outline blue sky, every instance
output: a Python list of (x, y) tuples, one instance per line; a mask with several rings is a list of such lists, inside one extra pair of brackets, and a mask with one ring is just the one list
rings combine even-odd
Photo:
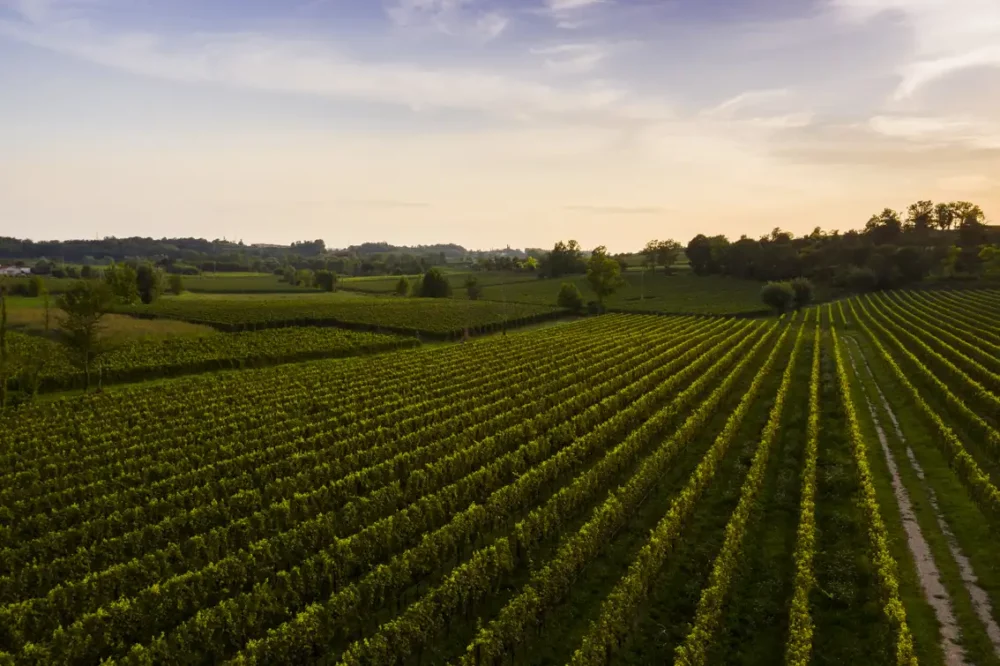
[(1000, 208), (1000, 3), (993, 0), (290, 0), (0, 0), (0, 217), (5, 235), (52, 238), (128, 235), (230, 237), (258, 243), (320, 237), (337, 247), (370, 239), (402, 243), (459, 242), (473, 247), (550, 245), (562, 237), (627, 251), (654, 237), (686, 241), (697, 232), (760, 235), (777, 226), (796, 232), (861, 226), (872, 211), (922, 198), (975, 200), (994, 218)]

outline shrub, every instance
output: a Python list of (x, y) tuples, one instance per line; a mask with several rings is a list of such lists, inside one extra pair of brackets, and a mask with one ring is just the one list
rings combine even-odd
[(858, 292), (867, 292), (875, 290), (878, 283), (878, 279), (874, 271), (870, 268), (852, 267), (848, 272), (846, 276), (846, 282), (847, 286), (851, 291)]
[(451, 296), (452, 292), (451, 286), (441, 271), (437, 268), (430, 268), (424, 274), (420, 285), (419, 294), (421, 297), (436, 298), (446, 298)]
[(794, 303), (796, 308), (801, 308), (806, 306), (811, 302), (814, 288), (810, 280), (806, 278), (801, 277), (794, 279), (789, 283), (794, 293)]
[(582, 295), (578, 287), (574, 283), (563, 282), (558, 293), (557, 302), (557, 306), (576, 312), (583, 310), (584, 303)]
[(760, 296), (762, 301), (768, 306), (774, 309), (779, 315), (785, 313), (795, 300), (795, 291), (790, 283), (786, 282), (768, 282), (761, 290)]

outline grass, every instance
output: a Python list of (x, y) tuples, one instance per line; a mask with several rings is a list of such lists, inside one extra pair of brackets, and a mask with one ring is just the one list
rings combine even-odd
[[(213, 335), (217, 332), (210, 326), (169, 319), (141, 319), (119, 314), (106, 314), (103, 320), (104, 334), (106, 340), (113, 344), (130, 340), (143, 339), (162, 339), (178, 337)], [(43, 334), (45, 330), (45, 314), (43, 298), (10, 297), (8, 301), (8, 324), (12, 330), (33, 334)], [(62, 312), (55, 305), (55, 299), (51, 299), (50, 304), (51, 329), (57, 329)]]

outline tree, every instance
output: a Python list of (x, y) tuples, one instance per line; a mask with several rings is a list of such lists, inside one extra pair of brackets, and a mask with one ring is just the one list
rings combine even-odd
[(400, 296), (407, 296), (410, 290), (410, 286), (408, 281), (405, 276), (401, 276), (395, 287), (395, 293)]
[(136, 276), (136, 285), (140, 300), (144, 304), (151, 304), (163, 293), (163, 275), (162, 271), (146, 261), (139, 265), (135, 272)]
[(171, 274), (169, 277), (169, 291), (175, 295), (180, 295), (184, 290), (182, 275), (176, 274)]
[(934, 211), (934, 223), (943, 231), (951, 228), (955, 218), (955, 213), (950, 204), (942, 202), (936, 205)]
[(114, 301), (113, 292), (107, 284), (88, 281), (80, 281), (75, 283), (58, 298), (57, 305), (65, 313), (60, 323), (62, 338), (76, 364), (84, 370), (85, 390), (89, 390), (90, 382), (90, 373), (92, 365), (101, 352), (101, 339), (102, 321)]
[(648, 264), (655, 270), (658, 265), (664, 266), (665, 272), (669, 273), (673, 265), (676, 261), (681, 249), (680, 244), (673, 240), (667, 240), (663, 241), (653, 240), (647, 243), (642, 252)]
[(439, 269), (432, 267), (425, 272), (422, 278), (419, 290), (419, 296), (433, 298), (446, 298), (451, 296), (452, 292), (451, 286), (447, 279)]
[(46, 290), (42, 278), (37, 275), (33, 275), (29, 278), (28, 287), (28, 297), (38, 297)]
[(772, 308), (780, 315), (785, 313), (795, 300), (796, 294), (791, 284), (787, 282), (769, 282), (761, 289), (760, 296), (763, 303)]
[(521, 263), (522, 269), (527, 271), (534, 272), (538, 270), (540, 264), (538, 260), (534, 256), (530, 256)]
[(583, 297), (578, 287), (573, 283), (567, 282), (563, 282), (558, 293), (557, 302), (558, 306), (578, 313), (583, 308), (584, 304)]
[(585, 273), (587, 269), (586, 264), (582, 258), (582, 254), (578, 241), (571, 240), (566, 243), (560, 241), (555, 244), (552, 251), (547, 254), (542, 265), (546, 277), (559, 277), (563, 275)]
[(108, 288), (114, 301), (123, 304), (133, 304), (139, 300), (139, 295), (136, 271), (128, 264), (113, 264), (104, 270), (104, 283)]
[(804, 307), (811, 302), (813, 295), (814, 288), (812, 283), (808, 278), (798, 277), (789, 282), (794, 294), (794, 304), (797, 309)]
[(85, 265), (81, 267), (80, 273), (80, 277), (84, 279), (90, 279), (94, 277), (94, 269), (89, 265)]
[(984, 274), (991, 277), (1000, 276), (1000, 246), (989, 245), (980, 250), (978, 257), (982, 264)]
[(902, 232), (902, 222), (898, 213), (890, 208), (886, 208), (880, 213), (872, 216), (865, 225), (865, 233), (871, 238), (873, 243), (877, 245), (892, 243), (898, 239)]
[(466, 290), (469, 300), (477, 300), (481, 294), (481, 289), (476, 278), (470, 275), (466, 280), (464, 286)]
[(331, 271), (327, 270), (320, 270), (315, 273), (314, 279), (316, 287), (324, 291), (331, 292), (336, 291), (337, 279), (337, 275)]
[(593, 251), (587, 263), (587, 279), (590, 286), (597, 298), (598, 303), (603, 307), (605, 299), (615, 293), (625, 282), (621, 275), (619, 263), (609, 256), (605, 246), (598, 246)]
[(871, 268), (854, 266), (848, 270), (846, 278), (846, 284), (850, 290), (858, 293), (874, 291), (878, 284), (878, 277)]
[(934, 214), (935, 208), (933, 202), (929, 200), (922, 200), (910, 205), (907, 212), (907, 225), (915, 231), (921, 234), (926, 233), (934, 222)]
[(708, 274), (711, 264), (712, 256), (711, 244), (708, 238), (702, 234), (698, 234), (688, 243), (685, 253), (695, 274), (700, 275)]

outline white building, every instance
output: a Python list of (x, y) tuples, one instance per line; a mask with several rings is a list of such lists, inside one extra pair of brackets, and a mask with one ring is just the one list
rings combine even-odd
[(26, 267), (6, 266), (0, 266), (0, 277), (27, 277), (31, 275), (31, 269)]

